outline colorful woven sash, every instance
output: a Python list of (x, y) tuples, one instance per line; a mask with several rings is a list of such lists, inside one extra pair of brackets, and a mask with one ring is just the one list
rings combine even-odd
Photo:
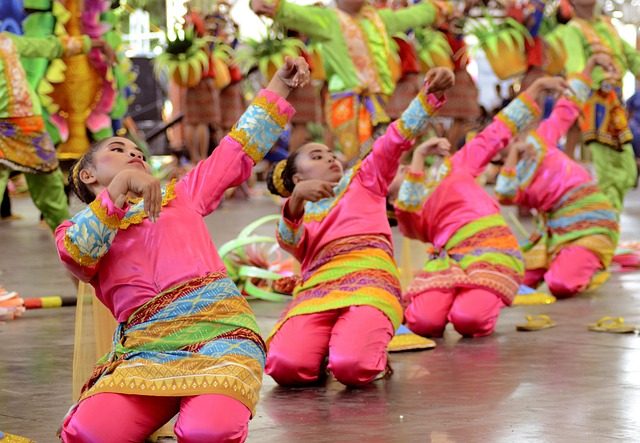
[(344, 308), (355, 305), (367, 305), (377, 308), (387, 315), (396, 328), (401, 324), (403, 314), (399, 299), (401, 293), (398, 270), (392, 255), (392, 249), (388, 240), (383, 236), (369, 235), (339, 239), (326, 245), (318, 254), (312, 265), (303, 274), (303, 282), (294, 290), (293, 299), (267, 340), (268, 342), (287, 319), (299, 315), (309, 314)]
[(563, 196), (550, 211), (542, 216), (539, 222), (539, 229), (523, 247), (526, 269), (544, 269), (548, 268), (550, 261), (561, 247), (572, 245), (582, 246), (592, 251), (598, 256), (605, 267), (609, 265), (619, 238), (619, 227), (617, 214), (608, 199), (595, 184), (589, 183), (573, 189)]
[(410, 299), (429, 290), (454, 290), (462, 288), (479, 288), (486, 289), (499, 295), (507, 305), (510, 305), (517, 292), (524, 273), (524, 267), (517, 241), (501, 214), (494, 214), (476, 220), (459, 229), (449, 240), (442, 251), (432, 251), (431, 259), (427, 261), (422, 271), (418, 273), (405, 294), (405, 298)]
[(112, 351), (100, 360), (92, 375), (83, 388), (81, 399), (103, 392), (160, 396), (191, 396), (205, 394), (221, 394), (237, 399), (253, 412), (259, 397), (265, 360), (265, 347), (250, 307), (231, 280), (222, 274), (211, 274), (187, 282), (160, 294), (136, 310), (125, 323), (121, 323), (115, 331)]

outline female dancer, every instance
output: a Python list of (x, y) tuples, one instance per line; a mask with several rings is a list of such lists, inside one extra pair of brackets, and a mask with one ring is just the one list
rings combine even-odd
[(547, 78), (537, 81), (496, 116), (493, 122), (441, 166), (435, 187), (430, 193), (425, 183), (424, 162), (426, 156), (433, 148), (446, 152), (451, 145), (444, 139), (430, 140), (415, 150), (410, 170), (400, 188), (396, 211), (399, 226), (404, 235), (433, 244), (431, 257), (422, 271), (418, 273), (405, 294), (408, 305), (405, 314), (406, 325), (416, 334), (433, 337), (441, 337), (447, 323), (451, 322), (460, 334), (471, 337), (487, 336), (493, 332), (501, 308), (512, 303), (524, 273), (524, 266), (516, 238), (501, 215), (498, 204), (475, 181), (492, 157), (533, 120), (535, 113), (527, 110), (536, 106), (531, 100), (547, 90), (560, 90), (564, 87), (562, 79)]
[(270, 174), (270, 189), (275, 195), (288, 196), (278, 228), (278, 239), (282, 247), (292, 253), (302, 264), (302, 282), (294, 291), (294, 298), (268, 339), (269, 344), (266, 371), (281, 385), (299, 385), (317, 382), (322, 376), (324, 360), (328, 355), (328, 368), (340, 383), (358, 387), (370, 382), (385, 369), (387, 362), (386, 347), (402, 319), (402, 309), (399, 301), (400, 287), (386, 214), (386, 193), (398, 167), (401, 154), (411, 148), (414, 139), (423, 131), (428, 119), (443, 102), (437, 95), (454, 83), (451, 70), (437, 68), (427, 73), (426, 84), (401, 117), (375, 142), (372, 152), (353, 168), (343, 173), (342, 167), (328, 147), (316, 142), (302, 146), (285, 161), (278, 163)]
[(308, 81), (308, 65), (300, 59), (289, 59), (208, 159), (201, 162), (181, 180), (161, 188), (136, 145), (123, 137), (110, 138), (94, 146), (72, 169), (70, 180), (76, 193), (89, 206), (55, 230), (61, 260), (78, 278), (92, 284), (100, 301), (106, 305), (120, 324), (115, 332), (113, 350), (101, 360), (83, 389), (79, 402), (72, 409), (63, 423), (61, 437), (64, 442), (140, 442), (179, 412), (175, 430), (179, 442), (245, 441), (249, 418), (254, 411), (261, 385), (265, 351), (254, 316), (245, 300), (229, 278), (210, 238), (203, 217), (215, 210), (227, 188), (240, 184), (250, 175), (252, 167), (271, 147), (294, 112), (284, 99), (292, 88), (301, 86)]
[(550, 116), (519, 141), (512, 144), (496, 185), (496, 191), (502, 203), (519, 205), (537, 210), (541, 221), (540, 229), (523, 248), (526, 268), (525, 284), (536, 287), (544, 278), (552, 294), (559, 298), (571, 297), (586, 289), (597, 272), (606, 268), (610, 263), (618, 241), (619, 227), (615, 208), (601, 191), (587, 170), (557, 148), (560, 138), (566, 134), (580, 114), (584, 102), (589, 98), (591, 91), (590, 74), (596, 65), (600, 65), (610, 72), (615, 70), (608, 56), (601, 54), (590, 58), (583, 74), (570, 78), (570, 85), (575, 94), (569, 98), (561, 98), (556, 104)]

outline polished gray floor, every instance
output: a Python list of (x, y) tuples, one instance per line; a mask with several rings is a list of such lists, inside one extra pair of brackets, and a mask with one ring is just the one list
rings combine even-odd
[[(623, 315), (628, 322), (640, 322), (640, 273), (615, 274), (607, 284), (590, 294), (547, 306), (515, 307), (503, 310), (495, 336), (468, 341), (449, 329), (434, 351), (391, 355), (394, 376), (362, 390), (348, 390), (331, 380), (326, 387), (292, 390), (279, 388), (266, 376), (257, 416), (251, 423), (249, 442), (338, 442), (397, 443), (414, 442), (451, 443), (484, 442), (640, 442), (640, 338), (635, 335), (602, 334), (587, 331), (586, 325), (605, 315)], [(21, 320), (0, 324), (0, 431), (27, 436), (39, 442), (56, 442), (55, 431), (71, 403), (71, 364), (74, 324), (74, 308), (29, 311)], [(14, 201), (15, 211), (27, 217), (23, 221), (0, 224), (0, 283), (29, 297), (57, 294), (72, 295), (74, 288), (58, 263), (50, 233), (38, 225), (36, 212), (27, 199)], [(259, 196), (248, 202), (230, 201), (206, 220), (217, 245), (235, 236), (240, 228), (257, 216), (277, 212), (271, 199)], [(623, 240), (640, 239), (640, 205), (636, 203), (640, 193), (635, 191), (628, 197), (628, 208), (623, 219)], [(517, 333), (514, 326), (530, 313), (548, 313), (558, 322), (558, 327), (540, 332)], [(275, 323), (282, 305), (265, 302), (252, 302), (264, 332)], [(413, 260), (417, 265), (421, 259), (419, 247), (413, 246)]]

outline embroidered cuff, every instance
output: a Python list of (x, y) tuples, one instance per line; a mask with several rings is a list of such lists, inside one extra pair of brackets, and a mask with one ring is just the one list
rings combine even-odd
[(586, 102), (591, 94), (591, 81), (588, 77), (581, 73), (576, 73), (569, 76), (569, 85), (571, 89), (570, 94), (568, 98), (576, 103), (581, 106), (585, 102)]
[(540, 110), (534, 100), (527, 94), (524, 93), (521, 94), (504, 108), (496, 117), (496, 118), (504, 123), (514, 135), (520, 132), (530, 124), (533, 120), (539, 116)]
[(495, 191), (500, 202), (511, 201), (515, 198), (518, 188), (518, 182), (516, 178), (515, 172), (512, 168), (508, 170), (502, 169), (496, 181)]
[(534, 147), (535, 153), (535, 157), (532, 159), (519, 161), (516, 167), (516, 172), (517, 180), (521, 189), (525, 189), (530, 184), (545, 156), (547, 151), (547, 147), (545, 141), (538, 135), (534, 132), (531, 132), (527, 137), (526, 141)]
[(278, 236), (281, 241), (286, 244), (295, 247), (301, 241), (304, 230), (304, 226), (300, 223), (294, 223), (284, 217), (281, 217), (278, 226)]
[(284, 99), (271, 91), (262, 90), (254, 101), (243, 114), (230, 133), (229, 136), (243, 145), (243, 149), (256, 164), (263, 158), (272, 147), (282, 133), (284, 128), (295, 112), (292, 106)]
[(414, 98), (408, 107), (403, 113), (397, 123), (397, 127), (400, 134), (407, 140), (413, 140), (424, 131), (430, 117), (445, 103), (445, 99), (440, 100), (433, 94), (426, 95), (422, 92), (415, 98)]
[(108, 192), (104, 189), (90, 205), (72, 218), (74, 224), (67, 229), (65, 237), (65, 247), (70, 256), (78, 263), (84, 266), (94, 265), (106, 254), (118, 231), (120, 222), (125, 214), (125, 210), (116, 207), (110, 198)]
[(405, 177), (405, 179), (401, 185), (396, 203), (396, 208), (406, 212), (417, 212), (421, 210), (427, 193), (424, 181), (425, 177), (423, 173), (418, 173), (408, 172)]

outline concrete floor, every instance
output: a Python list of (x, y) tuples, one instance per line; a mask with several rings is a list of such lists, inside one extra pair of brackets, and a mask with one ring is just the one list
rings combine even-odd
[[(392, 377), (361, 390), (348, 390), (331, 380), (326, 387), (291, 390), (279, 388), (266, 376), (256, 418), (252, 422), (248, 442), (341, 442), (396, 443), (421, 442), (444, 443), (491, 442), (640, 442), (640, 338), (635, 335), (600, 334), (587, 331), (586, 325), (605, 315), (623, 315), (628, 322), (640, 324), (640, 273), (613, 274), (612, 280), (595, 292), (548, 306), (514, 307), (503, 311), (494, 336), (473, 340), (462, 339), (450, 329), (434, 351), (392, 354), (390, 360), (395, 372)], [(55, 431), (71, 403), (71, 374), (74, 308), (29, 311), (22, 319), (0, 325), (0, 431), (27, 436), (39, 442), (56, 442)], [(26, 297), (74, 293), (73, 287), (59, 265), (49, 232), (37, 224), (37, 214), (28, 199), (14, 200), (15, 212), (27, 216), (23, 221), (0, 224), (0, 283)], [(250, 203), (230, 201), (207, 220), (212, 236), (218, 245), (235, 236), (240, 228), (257, 216), (276, 212), (276, 207), (269, 198), (257, 197)], [(623, 218), (623, 240), (640, 239), (638, 190), (629, 195), (628, 208)], [(558, 322), (557, 328), (531, 333), (516, 332), (514, 326), (530, 313), (548, 313)], [(274, 324), (283, 305), (265, 302), (252, 302), (264, 332)], [(421, 259), (418, 246), (412, 260), (418, 265)]]

